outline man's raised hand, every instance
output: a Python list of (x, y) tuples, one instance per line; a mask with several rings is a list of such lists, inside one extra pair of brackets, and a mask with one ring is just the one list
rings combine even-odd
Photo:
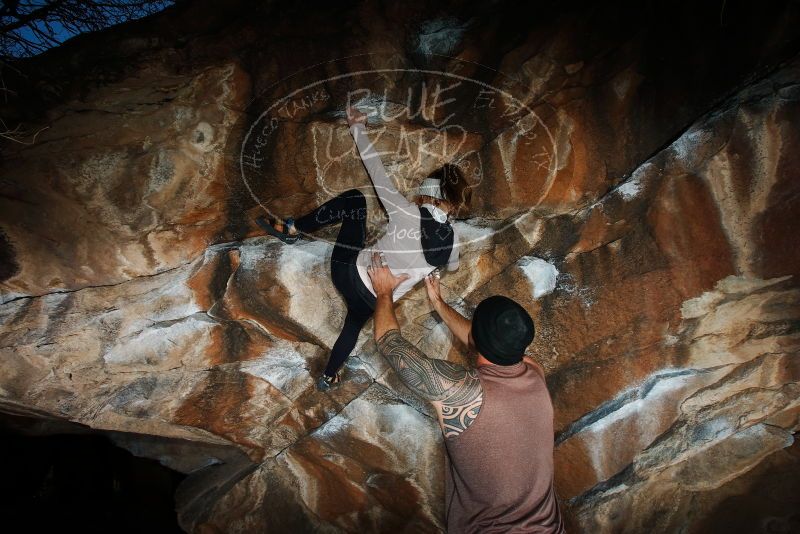
[(378, 252), (374, 252), (372, 256), (372, 261), (367, 270), (369, 276), (372, 282), (373, 288), (377, 296), (387, 295), (391, 296), (394, 289), (401, 283), (409, 278), (409, 275), (404, 273), (398, 276), (394, 276), (390, 269), (383, 263), (382, 257)]
[(425, 277), (425, 283), (427, 295), (432, 306), (436, 309), (444, 301), (442, 301), (440, 285), (438, 277), (433, 272)]

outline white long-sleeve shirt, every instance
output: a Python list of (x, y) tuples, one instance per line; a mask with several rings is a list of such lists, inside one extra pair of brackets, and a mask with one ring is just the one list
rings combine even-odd
[[(375, 295), (367, 270), (371, 262), (372, 252), (379, 251), (383, 253), (387, 265), (395, 276), (405, 273), (410, 277), (395, 288), (393, 295), (395, 302), (435, 269), (424, 258), (421, 241), (421, 216), (419, 208), (398, 191), (392, 179), (388, 176), (380, 158), (369, 139), (364, 124), (356, 123), (350, 126), (350, 130), (378, 197), (389, 217), (386, 233), (373, 246), (360, 251), (356, 263), (359, 274), (366, 287)], [(458, 244), (458, 235), (454, 235), (452, 250), (446, 267), (449, 271), (457, 269), (459, 264)]]

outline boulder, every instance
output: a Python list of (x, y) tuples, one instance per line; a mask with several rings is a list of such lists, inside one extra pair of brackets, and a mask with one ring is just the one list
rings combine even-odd
[[(179, 521), (188, 532), (439, 532), (445, 528), (442, 437), (430, 407), (407, 389), (377, 351), (368, 322), (336, 388), (322, 393), (314, 387), (344, 321), (345, 303), (330, 281), (329, 263), (337, 228), (327, 228), (292, 245), (261, 234), (255, 216), (297, 216), (343, 191), (356, 187), (368, 196), (369, 241), (381, 234), (385, 217), (342, 116), (348, 101), (369, 112), (368, 133), (399, 190), (410, 198), (421, 179), (447, 161), (457, 164), (466, 175), (460, 191), (470, 202), (454, 224), (461, 239), (461, 267), (441, 277), (444, 298), (468, 317), (481, 300), (496, 293), (514, 298), (534, 317), (537, 335), (527, 352), (544, 366), (555, 411), (555, 485), (571, 530), (590, 532), (713, 532), (736, 509), (752, 510), (778, 529), (796, 524), (796, 498), (775, 496), (800, 475), (794, 438), (800, 426), (800, 258), (797, 243), (800, 190), (800, 65), (797, 6), (671, 6), (613, 3), (588, 7), (457, 3), (446, 14), (422, 3), (297, 6), (197, 0), (180, 4), (145, 21), (86, 36), (19, 64), (28, 77), (9, 77), (21, 105), (1, 107), (3, 115), (46, 127), (31, 146), (0, 144), (0, 411), (48, 421), (39, 431), (52, 433), (64, 421), (109, 434), (121, 446), (188, 474), (175, 498)], [(470, 365), (475, 356), (452, 337), (418, 285), (396, 306), (405, 336), (431, 356)]]

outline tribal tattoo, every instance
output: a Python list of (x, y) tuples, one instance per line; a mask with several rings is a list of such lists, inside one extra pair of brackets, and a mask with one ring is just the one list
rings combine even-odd
[(476, 371), (466, 369), (462, 366), (444, 360), (429, 358), (403, 337), (399, 330), (394, 329), (385, 333), (377, 343), (378, 348), (406, 385), (417, 394), (433, 403), (440, 415), (440, 421), (445, 437), (456, 436), (468, 428), (478, 415), (482, 404), (482, 388)]

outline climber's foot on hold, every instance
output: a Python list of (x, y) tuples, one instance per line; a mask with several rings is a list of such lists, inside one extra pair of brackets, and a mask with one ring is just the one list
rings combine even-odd
[(340, 373), (337, 373), (333, 376), (329, 376), (325, 374), (321, 375), (317, 381), (316, 386), (319, 391), (326, 391), (337, 385), (341, 383), (341, 378)]
[(297, 242), (300, 238), (293, 224), (293, 219), (289, 218), (284, 222), (280, 222), (276, 220), (271, 220), (269, 221), (262, 216), (261, 216), (256, 219), (256, 223), (266, 232), (270, 235), (276, 237), (285, 243), (290, 244)]

